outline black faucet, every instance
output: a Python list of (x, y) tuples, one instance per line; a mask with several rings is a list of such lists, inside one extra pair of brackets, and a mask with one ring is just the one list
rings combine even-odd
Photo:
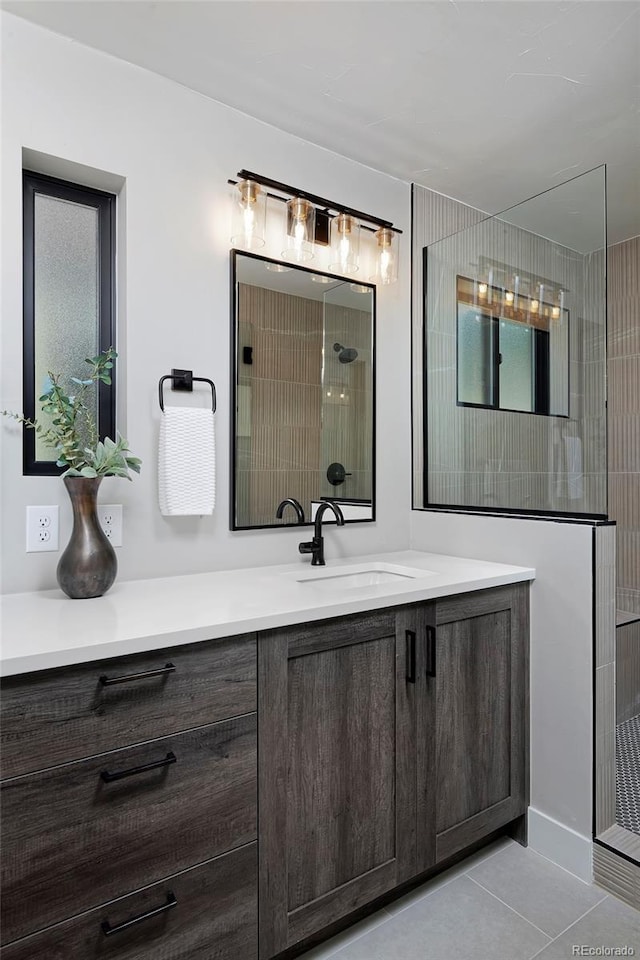
[(276, 515), (276, 519), (282, 519), (284, 511), (287, 505), (292, 506), (296, 513), (297, 517), (297, 524), (305, 524), (304, 511), (299, 501), (294, 498), (286, 498), (280, 502), (277, 508)]
[(314, 536), (312, 541), (299, 543), (299, 552), (303, 554), (312, 553), (312, 565), (325, 565), (324, 550), (324, 539), (322, 535), (322, 518), (326, 510), (331, 509), (335, 515), (337, 525), (344, 525), (344, 518), (341, 510), (336, 504), (330, 501), (322, 501), (318, 507), (315, 515), (314, 530)]

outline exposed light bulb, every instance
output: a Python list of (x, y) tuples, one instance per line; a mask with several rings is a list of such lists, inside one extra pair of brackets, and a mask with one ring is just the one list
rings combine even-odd
[(266, 196), (257, 182), (250, 180), (242, 180), (235, 185), (233, 211), (233, 224), (231, 241), (234, 245), (251, 249), (262, 247), (265, 243), (266, 205)]

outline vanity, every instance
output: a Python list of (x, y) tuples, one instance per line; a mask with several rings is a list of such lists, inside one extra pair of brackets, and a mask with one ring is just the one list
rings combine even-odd
[(329, 563), (324, 569), (297, 564), (117, 584), (109, 595), (90, 602), (70, 602), (57, 591), (4, 596), (2, 603), (4, 641), (2, 667), (3, 957), (7, 960), (78, 960), (112, 957), (121, 960), (267, 960), (297, 947), (503, 829), (524, 841), (528, 793), (528, 591), (533, 569), (405, 551)]

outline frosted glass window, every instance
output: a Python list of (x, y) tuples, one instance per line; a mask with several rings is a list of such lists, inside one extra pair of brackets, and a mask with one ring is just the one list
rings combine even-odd
[(528, 326), (500, 319), (499, 326), (499, 406), (503, 409), (530, 412), (534, 410), (534, 362), (533, 329)]
[[(48, 380), (48, 371), (64, 372), (63, 383), (71, 376), (84, 379), (88, 369), (84, 359), (96, 355), (99, 344), (99, 256), (98, 211), (94, 208), (52, 197), (35, 194), (34, 240), (35, 402), (42, 393)], [(51, 449), (36, 437), (36, 460), (51, 460)], [(97, 419), (97, 398), (93, 387), (86, 398)]]
[[(115, 196), (51, 178), (24, 172), (24, 344), (24, 412), (47, 425), (38, 400), (47, 388), (49, 371), (59, 375), (65, 389), (71, 390), (70, 378), (84, 379), (90, 370), (84, 360), (115, 344), (113, 297), (114, 273), (114, 232)], [(55, 465), (56, 453), (31, 430), (25, 430), (24, 473), (49, 474), (59, 472)], [(93, 411), (100, 436), (114, 436), (115, 391), (113, 386), (101, 385), (87, 393), (86, 399)]]
[(487, 406), (492, 404), (494, 384), (492, 357), (492, 318), (475, 309), (459, 305), (458, 314), (458, 402)]

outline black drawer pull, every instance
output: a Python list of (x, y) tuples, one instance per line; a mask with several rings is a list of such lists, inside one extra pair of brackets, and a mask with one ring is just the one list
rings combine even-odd
[(427, 656), (426, 677), (436, 677), (436, 628), (433, 626), (427, 626)]
[(128, 769), (111, 773), (105, 770), (100, 773), (100, 777), (104, 782), (109, 783), (131, 776), (167, 766), (177, 762), (177, 758), (173, 752), (168, 752), (165, 758), (160, 760), (141, 765)]
[(167, 663), (164, 667), (139, 673), (110, 678), (105, 675), (100, 676), (99, 681), (103, 686), (118, 684), (152, 677), (168, 675), (176, 670), (175, 666), (171, 663)]
[(405, 630), (406, 644), (406, 682), (416, 684), (416, 632), (411, 630)]
[(101, 928), (105, 936), (109, 936), (115, 933), (121, 932), (136, 924), (153, 917), (166, 912), (176, 906), (178, 902), (173, 892), (168, 891), (166, 903), (137, 916), (131, 918), (115, 926), (111, 926), (108, 920), (103, 921)]

